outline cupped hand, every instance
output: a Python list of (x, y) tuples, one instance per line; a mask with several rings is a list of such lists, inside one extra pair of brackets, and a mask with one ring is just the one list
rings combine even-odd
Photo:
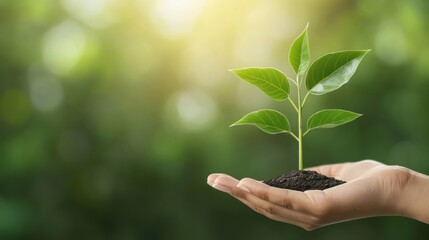
[(366, 217), (386, 215), (407, 215), (407, 199), (404, 195), (408, 190), (407, 186), (412, 178), (411, 170), (397, 166), (388, 166), (372, 160), (365, 160), (359, 162), (327, 165), (306, 169), (316, 171), (324, 175), (347, 181), (347, 183), (324, 190), (311, 190), (302, 192), (271, 187), (259, 181), (249, 178), (238, 180), (225, 174), (211, 174), (208, 178), (208, 184), (217, 189), (231, 195), (258, 213), (275, 220), (296, 225), (307, 230), (311, 230), (334, 223)]

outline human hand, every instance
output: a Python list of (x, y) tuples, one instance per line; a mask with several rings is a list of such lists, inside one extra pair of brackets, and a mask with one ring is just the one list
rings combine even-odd
[(393, 215), (411, 217), (429, 224), (429, 206), (426, 202), (429, 197), (429, 177), (399, 166), (388, 166), (372, 160), (365, 160), (359, 162), (327, 165), (306, 169), (316, 171), (327, 176), (347, 181), (347, 183), (324, 190), (311, 190), (303, 192), (272, 187), (250, 178), (245, 178), (239, 181), (232, 177), (225, 174), (211, 174), (208, 178), (208, 184), (221, 191), (228, 193), (255, 211), (271, 219), (296, 225), (307, 230), (311, 230), (331, 224), (365, 217)]

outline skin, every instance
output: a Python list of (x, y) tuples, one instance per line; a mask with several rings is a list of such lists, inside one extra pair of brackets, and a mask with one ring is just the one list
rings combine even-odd
[(355, 219), (377, 216), (405, 216), (429, 224), (429, 177), (400, 166), (388, 166), (372, 160), (365, 160), (360, 162), (325, 165), (307, 169), (316, 171), (324, 175), (347, 181), (347, 183), (324, 190), (311, 190), (302, 192), (271, 187), (259, 181), (249, 178), (238, 180), (225, 174), (218, 173), (209, 175), (208, 184), (216, 189), (229, 194), (249, 207), (256, 212), (274, 220), (296, 225), (310, 231), (327, 225)]

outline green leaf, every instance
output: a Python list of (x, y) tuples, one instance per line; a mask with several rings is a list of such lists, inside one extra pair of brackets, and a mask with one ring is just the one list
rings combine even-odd
[(307, 31), (308, 27), (308, 23), (306, 27), (304, 30), (294, 41), (291, 46), (289, 53), (289, 61), (296, 74), (301, 75), (306, 71), (309, 65), (310, 55), (309, 43), (308, 38), (308, 33)]
[(327, 54), (321, 57), (313, 63), (310, 67), (306, 77), (306, 86), (308, 91), (315, 95), (321, 95), (336, 90), (349, 81), (349, 80), (355, 72), (362, 59), (370, 50), (359, 50), (357, 51), (345, 51)]
[(277, 111), (269, 109), (264, 109), (249, 113), (238, 121), (230, 126), (245, 125), (253, 125), (257, 127), (263, 131), (270, 134), (287, 133), (291, 131), (289, 122), (287, 118), (281, 113)]
[(266, 94), (272, 98), (276, 100), (282, 100), (287, 99), (289, 95), (290, 89), (289, 83), (286, 76), (280, 71), (274, 68), (244, 68), (242, 69), (229, 70), (236, 74), (240, 78), (254, 85), (260, 89)]
[(332, 128), (352, 121), (361, 116), (363, 114), (360, 114), (349, 111), (338, 109), (325, 109), (327, 110), (322, 110), (314, 114), (308, 119), (307, 126), (307, 132), (314, 129), (319, 128)]

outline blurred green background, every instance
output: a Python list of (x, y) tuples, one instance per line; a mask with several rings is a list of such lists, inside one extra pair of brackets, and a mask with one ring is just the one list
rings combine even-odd
[(334, 0), (328, 1), (249, 0), (0, 0), (0, 239), (347, 239), (420, 239), (429, 234), (427, 225), (413, 220), (396, 217), (381, 217), (343, 223), (308, 232), (297, 227), (272, 221), (247, 209), (243, 204), (206, 186), (206, 176), (213, 172), (226, 172), (238, 178), (249, 177), (264, 179), (297, 168), (297, 143), (288, 135), (267, 135), (252, 127), (228, 128), (231, 123), (250, 111), (268, 107), (294, 114), (287, 102), (274, 102), (258, 90), (233, 76), (227, 69), (254, 66), (276, 67), (293, 76), (287, 57), (290, 44), (308, 22), (312, 60), (328, 52), (349, 49), (372, 49), (349, 84), (330, 94), (309, 97), (305, 116), (322, 108), (341, 108), (363, 113), (363, 117), (349, 125), (331, 130), (320, 130), (309, 135), (304, 144), (305, 165), (310, 166), (329, 163), (375, 159), (387, 164), (398, 164), (428, 174), (429, 114), (429, 32), (427, 27), (429, 2), (425, 0)]

